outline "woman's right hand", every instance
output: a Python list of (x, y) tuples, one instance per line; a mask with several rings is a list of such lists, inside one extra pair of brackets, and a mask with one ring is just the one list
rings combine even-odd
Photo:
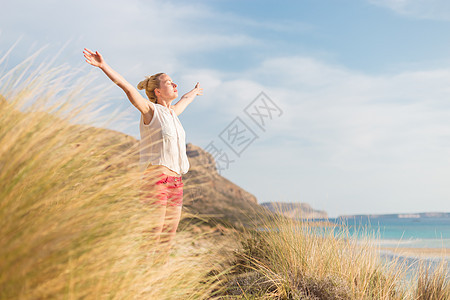
[(86, 48), (85, 47), (83, 53), (86, 60), (86, 62), (96, 67), (97, 67), (101, 68), (105, 63), (105, 61), (102, 56), (98, 51), (94, 52)]

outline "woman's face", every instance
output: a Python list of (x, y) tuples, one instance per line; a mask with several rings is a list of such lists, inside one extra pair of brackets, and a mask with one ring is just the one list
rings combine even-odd
[(176, 99), (178, 96), (177, 84), (174, 83), (170, 77), (166, 74), (162, 74), (159, 78), (160, 82), (160, 87), (155, 89), (155, 92), (158, 97), (165, 100), (171, 100), (169, 101)]

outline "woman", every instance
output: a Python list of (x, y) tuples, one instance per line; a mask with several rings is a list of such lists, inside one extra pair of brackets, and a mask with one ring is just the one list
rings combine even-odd
[[(144, 98), (136, 89), (106, 63), (101, 54), (85, 48), (83, 52), (87, 63), (99, 68), (115, 83), (124, 91), (132, 104), (141, 112), (140, 123), (140, 133), (141, 137), (140, 148), (140, 166), (144, 173), (141, 194), (145, 202), (154, 204), (156, 213), (156, 225), (153, 230), (155, 241), (165, 243), (169, 248), (174, 237), (180, 220), (182, 204), (183, 191), (182, 174), (186, 174), (190, 166), (186, 155), (185, 132), (177, 116), (181, 114), (197, 95), (202, 95), (203, 90), (197, 83), (194, 89), (182, 96), (180, 100), (174, 105), (170, 105), (178, 96), (177, 86), (167, 74), (161, 73), (148, 77), (137, 85), (138, 89), (145, 90), (148, 99)], [(157, 176), (157, 180), (153, 180)]]

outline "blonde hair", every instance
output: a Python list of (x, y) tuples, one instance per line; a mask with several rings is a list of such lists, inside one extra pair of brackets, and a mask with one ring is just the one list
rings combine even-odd
[(146, 94), (150, 101), (154, 102), (152, 103), (157, 103), (157, 99), (156, 95), (154, 91), (155, 89), (160, 87), (160, 81), (159, 77), (166, 73), (158, 73), (156, 74), (151, 76), (147, 76), (145, 80), (141, 81), (136, 87), (140, 90), (145, 90)]

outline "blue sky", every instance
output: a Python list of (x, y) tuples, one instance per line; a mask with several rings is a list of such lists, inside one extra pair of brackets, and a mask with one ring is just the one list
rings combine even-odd
[[(109, 87), (104, 101), (116, 109), (125, 111), (126, 115), (109, 127), (137, 137), (139, 113), (129, 104), (120, 89), (114, 87), (102, 73), (83, 62), (82, 47), (100, 50), (111, 66), (136, 85), (144, 76), (164, 71), (178, 83), (181, 94), (188, 91), (199, 81), (204, 88), (204, 96), (198, 97), (180, 117), (187, 133), (187, 141), (205, 148), (212, 141), (221, 147), (234, 161), (222, 174), (255, 195), (260, 202), (277, 201), (306, 202), (335, 216), (345, 214), (438, 211), (450, 211), (450, 102), (450, 2), (441, 0), (366, 0), (240, 1), (86, 1), (18, 1), (3, 2), (0, 14), (0, 49), (2, 54), (20, 39), (8, 62), (10, 68), (46, 45), (41, 57), (48, 58), (59, 52), (56, 62), (68, 64), (80, 74), (96, 75), (92, 85)], [(240, 117), (259, 137), (237, 158), (218, 136), (236, 117)], [(284, 112), (267, 123), (266, 131), (261, 131), (243, 111), (263, 90)]]

